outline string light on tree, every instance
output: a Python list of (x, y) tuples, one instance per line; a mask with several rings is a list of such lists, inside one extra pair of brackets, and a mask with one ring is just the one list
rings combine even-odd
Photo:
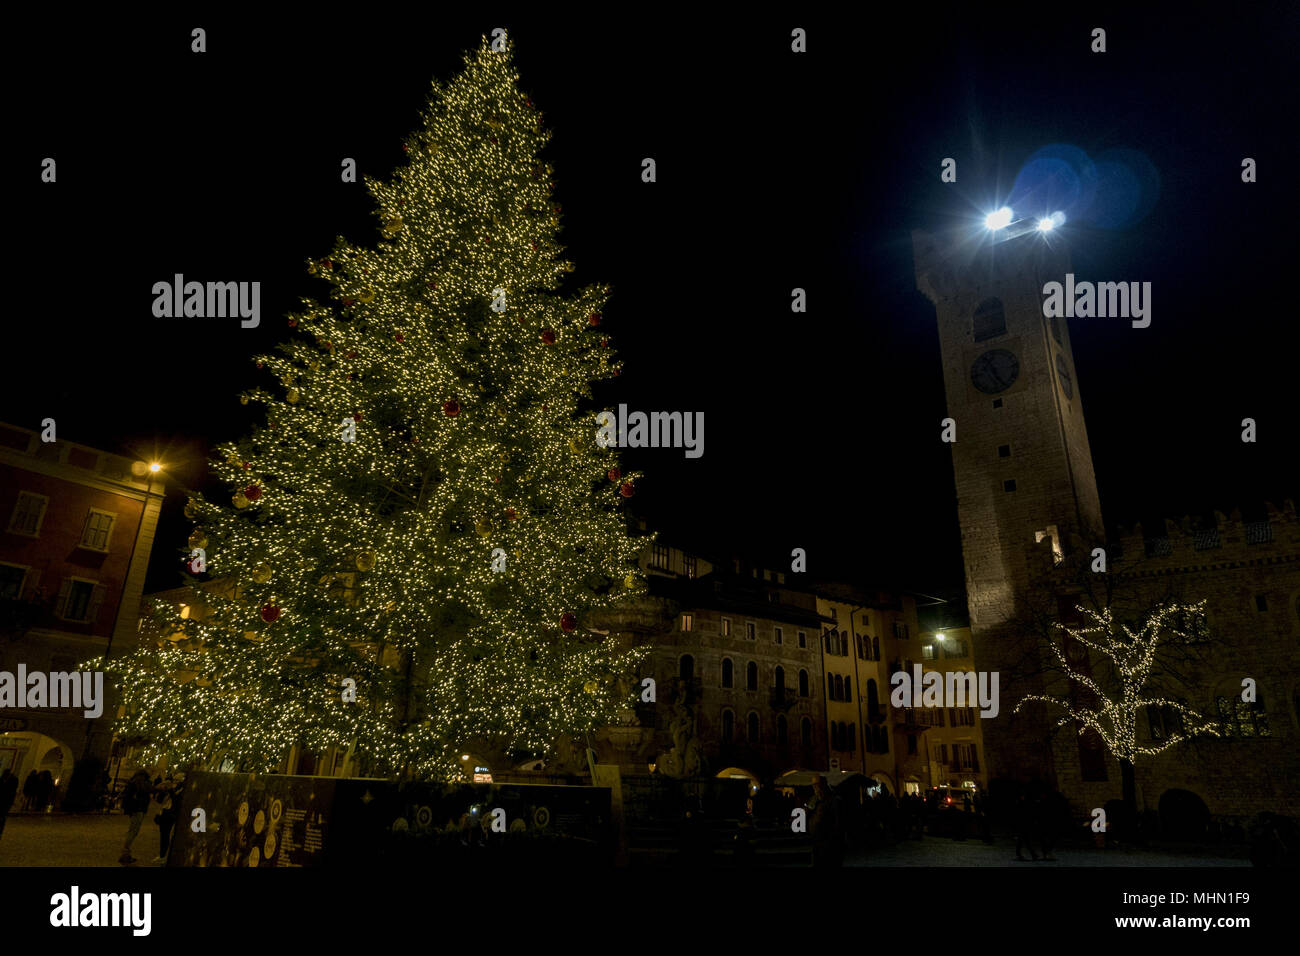
[[(580, 626), (587, 613), (628, 597), (641, 540), (630, 538), (623, 512), (638, 475), (574, 436), (596, 432), (590, 386), (620, 372), (601, 328), (609, 287), (561, 290), (569, 268), (558, 240), (558, 207), (540, 152), (550, 137), (519, 86), (510, 43), (497, 53), (486, 38), (451, 83), (436, 83), (405, 160), (390, 181), (366, 180), (376, 211), (376, 237), (368, 246), (339, 240), (328, 257), (307, 264), (334, 307), (307, 300), (294, 316), (279, 351), (254, 359), (263, 380), (239, 399), (266, 409), (268, 425), (215, 453), (213, 471), (228, 487), (232, 507), (196, 495), (185, 511), (208, 539), (208, 572), (216, 583), (192, 603), (205, 609), (182, 620), (166, 606), (156, 611), (162, 632), (184, 640), (144, 641), (134, 654), (97, 663), (114, 674), (126, 708), (117, 733), (150, 742), (144, 755), (217, 766), (228, 757), (247, 770), (273, 770), (293, 745), (317, 753), (331, 746), (364, 755), (371, 772), (448, 779), (459, 776), (460, 753), (545, 756), (557, 741), (605, 726), (628, 701), (585, 689), (608, 674), (629, 671), (643, 658)], [(356, 681), (355, 701), (344, 703), (338, 689), (345, 678)], [(493, 571), (493, 549), (513, 555), (504, 571)], [(343, 419), (355, 422), (355, 440), (340, 440)]]

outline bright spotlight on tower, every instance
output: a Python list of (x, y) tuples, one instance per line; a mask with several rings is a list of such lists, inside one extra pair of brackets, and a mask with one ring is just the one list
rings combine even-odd
[(1010, 208), (1005, 206), (1000, 209), (987, 215), (985, 219), (985, 226), (991, 230), (999, 230), (1009, 225), (1012, 221), (1013, 213)]
[(1054, 221), (1050, 218), (1042, 218), (1039, 222), (1037, 227), (1039, 231), (1044, 232), (1051, 231), (1055, 225)]

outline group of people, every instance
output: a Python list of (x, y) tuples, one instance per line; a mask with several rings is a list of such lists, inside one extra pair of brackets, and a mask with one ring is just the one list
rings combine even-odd
[(1040, 859), (1051, 861), (1057, 859), (1051, 854), (1055, 844), (1054, 834), (1053, 803), (1040, 785), (1032, 784), (1027, 790), (1019, 794), (1015, 807), (1016, 860), (1026, 861), (1021, 849), (1028, 849), (1034, 862)]
[[(22, 785), (23, 804), (22, 810), (40, 812), (50, 805), (52, 795), (55, 789), (55, 782), (49, 770), (39, 772), (32, 770)], [(0, 834), (2, 834), (9, 814), (17, 800), (19, 788), (17, 775), (7, 768), (0, 775)]]
[(131, 854), (132, 845), (139, 833), (145, 816), (151, 806), (157, 804), (158, 810), (153, 819), (159, 829), (159, 854), (152, 862), (161, 864), (169, 852), (172, 835), (177, 821), (186, 776), (182, 772), (170, 773), (165, 777), (156, 777), (152, 782), (145, 770), (138, 770), (132, 777), (123, 791), (121, 804), (123, 811), (130, 818), (119, 863), (126, 865), (138, 862)]

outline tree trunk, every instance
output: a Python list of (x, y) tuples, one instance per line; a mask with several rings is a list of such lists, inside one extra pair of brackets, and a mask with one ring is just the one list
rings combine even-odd
[(1120, 761), (1122, 784), (1122, 799), (1124, 807), (1124, 818), (1121, 829), (1123, 838), (1127, 840), (1135, 840), (1138, 829), (1138, 814), (1136, 802), (1136, 792), (1135, 769), (1133, 763), (1127, 759), (1121, 757)]

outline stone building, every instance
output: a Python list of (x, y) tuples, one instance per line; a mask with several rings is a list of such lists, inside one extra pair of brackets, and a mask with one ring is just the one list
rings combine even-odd
[[(1140, 808), (1182, 820), (1215, 815), (1230, 826), (1257, 809), (1290, 810), (1300, 778), (1296, 693), (1300, 640), (1300, 544), (1293, 505), (1271, 512), (1264, 523), (1224, 519), (1162, 531), (1148, 540), (1137, 530), (1108, 543), (1082, 407), (1082, 389), (1065, 320), (1043, 316), (1042, 290), (1048, 281), (1061, 281), (1071, 267), (1063, 245), (1030, 235), (979, 247), (918, 231), (913, 234), (917, 285), (936, 307), (949, 418), (957, 430), (952, 452), (975, 668), (1002, 674), (1000, 716), (982, 722), (989, 780), (1024, 781), (1039, 777), (1062, 790), (1078, 815), (1121, 795), (1117, 765), (1097, 733), (1072, 724), (1061, 729), (1047, 706), (1032, 703), (1017, 715), (1014, 704), (1031, 693), (1063, 697), (1079, 692), (1053, 668), (1042, 634), (1026, 625), (1047, 615), (1069, 624), (1078, 598), (1124, 594), (1131, 610), (1172, 596), (1207, 601), (1213, 647), (1187, 674), (1180, 696), (1200, 711), (1221, 715), (1224, 736), (1179, 745), (1137, 767)], [(1107, 665), (1096, 653), (1075, 644), (1071, 663), (1085, 673)], [(1099, 547), (1110, 557), (1106, 571), (1084, 581), (1076, 573), (1094, 562)], [(1263, 695), (1253, 703), (1240, 701), (1242, 679), (1254, 677)], [(1158, 714), (1142, 728), (1147, 740), (1173, 731)]]
[(658, 700), (627, 715), (622, 724), (599, 732), (596, 748), (599, 762), (619, 765), (625, 772), (647, 772), (653, 764), (657, 770), (685, 776), (716, 775), (728, 771), (767, 780), (791, 769), (824, 769), (827, 760), (820, 618), (815, 597), (786, 583), (785, 575), (735, 561), (717, 563), (670, 546), (654, 545), (640, 559), (650, 593), (641, 600), (603, 615), (604, 624), (627, 647), (650, 645), (652, 652), (637, 678), (653, 677)]
[[(81, 662), (130, 645), (135, 639), (139, 604), (165, 489), (163, 480), (140, 462), (66, 440), (43, 442), (40, 432), (0, 423), (0, 553), (0, 670), (15, 675), (22, 664), (28, 673), (76, 672)], [(0, 707), (0, 768), (8, 767), (24, 778), (32, 770), (49, 770), (61, 788), (66, 788), (75, 761), (86, 755), (109, 761), (114, 707), (110, 695), (99, 718), (87, 719), (84, 708), (34, 707)], [(103, 694), (111, 694), (106, 680)]]

